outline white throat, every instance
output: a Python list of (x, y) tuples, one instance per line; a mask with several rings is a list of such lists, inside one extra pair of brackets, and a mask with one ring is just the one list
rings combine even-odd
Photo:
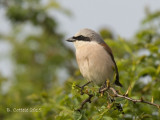
[(77, 41), (73, 43), (75, 44), (74, 45), (76, 49), (86, 46), (93, 44), (98, 44), (96, 42), (92, 41)]

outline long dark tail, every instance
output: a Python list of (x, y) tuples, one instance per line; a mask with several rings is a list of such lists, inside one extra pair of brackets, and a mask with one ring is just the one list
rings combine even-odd
[(117, 73), (116, 78), (115, 84), (121, 87), (123, 87), (121, 83), (119, 81), (119, 75)]

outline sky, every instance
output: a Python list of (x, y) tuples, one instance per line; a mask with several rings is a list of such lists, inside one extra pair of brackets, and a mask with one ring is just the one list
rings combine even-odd
[(118, 35), (125, 38), (131, 38), (135, 34), (138, 29), (140, 29), (140, 24), (142, 20), (145, 16), (145, 7), (149, 7), (150, 10), (153, 11), (160, 9), (160, 0), (58, 0), (59, 3), (64, 7), (68, 9), (72, 12), (72, 17), (66, 17), (65, 15), (61, 14), (57, 14), (56, 16), (58, 19), (59, 24), (60, 22), (60, 27), (59, 25), (60, 30), (66, 33), (66, 37), (72, 36), (81, 29), (84, 28), (89, 28), (94, 30), (97, 31), (101, 28), (105, 28), (105, 27), (110, 29)]
[[(57, 0), (63, 8), (64, 7), (72, 12), (72, 16), (70, 17), (66, 16), (66, 15), (50, 11), (48, 14), (56, 17), (59, 24), (58, 29), (58, 30), (66, 34), (65, 38), (71, 37), (72, 36), (81, 29), (84, 28), (89, 28), (94, 30), (97, 31), (101, 28), (105, 28), (105, 27), (110, 29), (118, 35), (119, 35), (124, 38), (129, 38), (133, 37), (133, 36), (140, 27), (140, 23), (142, 19), (143, 19), (145, 15), (144, 11), (145, 7), (149, 7), (151, 11), (155, 11), (159, 9), (160, 11), (160, 0)], [(11, 50), (9, 46), (6, 42), (1, 43), (3, 42), (0, 41), (0, 73), (4, 74), (6, 76), (10, 76), (12, 75), (13, 65), (12, 67), (12, 62), (8, 54)], [(4, 9), (0, 8), (0, 34), (9, 34), (10, 30), (10, 24), (5, 17), (5, 13)], [(30, 31), (30, 29), (28, 29), (24, 32), (26, 33)], [(45, 2), (46, 0), (41, 0)]]

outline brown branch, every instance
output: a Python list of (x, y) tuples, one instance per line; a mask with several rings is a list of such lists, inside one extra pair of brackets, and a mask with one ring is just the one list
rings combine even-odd
[(91, 98), (94, 96), (91, 94), (87, 94), (89, 97), (82, 102), (80, 107), (77, 109), (75, 110), (80, 112), (81, 108), (82, 110), (84, 106), (87, 102), (91, 103)]
[(88, 82), (82, 86), (76, 85), (78, 88), (81, 88), (81, 95), (85, 94), (84, 93), (83, 91), (84, 87), (91, 83), (91, 81)]
[(128, 96), (118, 94), (116, 90), (114, 88), (110, 87), (108, 88), (104, 88), (99, 92), (105, 92), (103, 91), (111, 90), (113, 92), (114, 96), (114, 97), (118, 97), (126, 99), (133, 102), (134, 103), (139, 103), (137, 102), (141, 103), (145, 103), (150, 105), (155, 106), (158, 108), (160, 108), (160, 105), (150, 102), (146, 101), (145, 102), (142, 98), (139, 100), (127, 97)]

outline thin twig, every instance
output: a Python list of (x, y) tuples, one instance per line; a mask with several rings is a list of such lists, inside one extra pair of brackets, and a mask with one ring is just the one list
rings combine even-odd
[(89, 81), (89, 82), (83, 85), (84, 86), (75, 85), (79, 88), (81, 88), (81, 95), (85, 94), (84, 93), (83, 91), (84, 87), (91, 83), (91, 81)]
[(81, 108), (82, 110), (84, 106), (87, 102), (91, 103), (91, 99), (93, 96), (93, 94), (87, 94), (89, 97), (82, 102), (81, 105), (81, 106), (76, 110), (80, 112)]
[(127, 97), (128, 96), (118, 94), (116, 90), (114, 88), (110, 87), (109, 88), (105, 88), (101, 90), (101, 92), (108, 91), (106, 90), (111, 90), (113, 92), (114, 96), (114, 97), (118, 97), (126, 99), (133, 102), (134, 103), (140, 102), (141, 103), (145, 103), (150, 105), (155, 106), (158, 108), (160, 108), (160, 105), (146, 101), (141, 98), (140, 100), (139, 98), (139, 100)]

